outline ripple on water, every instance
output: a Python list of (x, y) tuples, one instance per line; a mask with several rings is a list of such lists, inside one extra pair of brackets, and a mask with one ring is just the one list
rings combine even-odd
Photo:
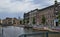
[(3, 33), (4, 37), (17, 37), (19, 35), (24, 34), (24, 28), (17, 27), (11, 26), (7, 27), (3, 27), (3, 29), (4, 35)]

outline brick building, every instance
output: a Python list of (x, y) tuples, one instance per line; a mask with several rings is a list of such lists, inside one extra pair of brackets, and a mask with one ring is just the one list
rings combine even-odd
[(39, 9), (34, 9), (36, 10), (33, 10), (27, 13), (24, 13), (24, 18), (25, 22), (24, 20), (25, 24), (33, 24), (33, 17), (35, 20), (35, 24), (36, 22), (36, 14), (38, 10)]
[(54, 23), (54, 17), (55, 19), (54, 14), (54, 5), (47, 7), (40, 10), (39, 9), (36, 15), (36, 20), (37, 24), (42, 24), (42, 16), (45, 15), (43, 16), (47, 19), (46, 20), (45, 24), (48, 25), (53, 25)]
[[(36, 13), (37, 13), (38, 9), (36, 9), (30, 12), (29, 12), (29, 24), (36, 24)], [(35, 23), (32, 22), (35, 22)], [(35, 21), (34, 21), (35, 20)]]
[(20, 25), (20, 20), (16, 18), (13, 18), (13, 25), (16, 26)]
[(3, 23), (1, 24), (8, 25), (12, 25), (12, 18), (8, 18), (8, 17), (5, 19), (3, 19)]
[(29, 13), (24, 13), (24, 23), (25, 25), (29, 23)]
[(0, 24), (2, 24), (2, 19), (0, 19)]
[(9, 25), (7, 26), (14, 25), (15, 26), (20, 25), (20, 20), (16, 18), (11, 18), (7, 17), (7, 18), (2, 20), (2, 24), (5, 25)]
[[(57, 0), (54, 1), (56, 2), (52, 5), (48, 7), (41, 9), (36, 9), (32, 11), (28, 12), (29, 13), (29, 17), (27, 13), (26, 13), (26, 17), (24, 14), (25, 18), (24, 16), (25, 19), (28, 18), (30, 19), (28, 20), (30, 24), (34, 24), (32, 23), (33, 21), (33, 16), (35, 19), (35, 24), (43, 24), (41, 23), (42, 21), (42, 15), (44, 15), (46, 19), (45, 25), (46, 24), (47, 25), (51, 25), (58, 26), (58, 18), (57, 18), (59, 10), (60, 10), (60, 2), (57, 2)], [(27, 24), (26, 21), (25, 23)]]

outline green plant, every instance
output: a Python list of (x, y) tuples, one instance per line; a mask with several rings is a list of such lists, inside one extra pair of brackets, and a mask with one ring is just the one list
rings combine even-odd
[(20, 24), (22, 24), (22, 21), (20, 19)]
[(60, 12), (58, 15), (58, 22), (60, 25)]
[(45, 24), (46, 20), (45, 16), (43, 14), (42, 16), (42, 24)]
[(25, 19), (23, 19), (23, 24), (25, 24)]

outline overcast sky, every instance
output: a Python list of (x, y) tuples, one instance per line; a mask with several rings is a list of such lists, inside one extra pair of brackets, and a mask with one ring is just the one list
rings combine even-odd
[[(21, 19), (23, 17), (23, 13), (33, 10), (37, 8), (40, 9), (51, 5), (54, 4), (54, 0), (0, 0), (0, 18), (13, 17), (19, 17), (20, 15)], [(60, 0), (57, 0), (59, 1), (60, 1)]]

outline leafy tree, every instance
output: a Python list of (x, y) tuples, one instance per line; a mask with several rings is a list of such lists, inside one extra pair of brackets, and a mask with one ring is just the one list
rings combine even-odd
[(27, 18), (26, 21), (27, 25), (29, 22), (29, 18)]
[(23, 19), (23, 24), (25, 24), (25, 19)]
[(43, 14), (42, 16), (42, 24), (45, 24), (46, 20), (45, 16)]
[(60, 25), (60, 13), (58, 13), (58, 22)]
[(22, 21), (20, 19), (20, 24), (22, 24)]

